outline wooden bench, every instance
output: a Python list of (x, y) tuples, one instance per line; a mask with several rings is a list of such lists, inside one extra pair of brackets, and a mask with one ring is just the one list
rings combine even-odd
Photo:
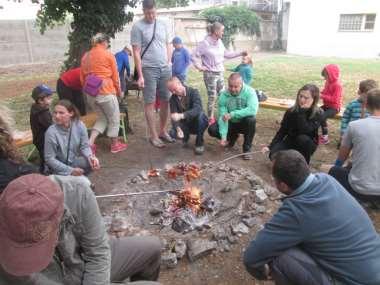
[[(20, 131), (16, 133), (16, 136), (14, 140), (17, 147), (22, 147), (33, 144), (33, 138), (31, 130), (26, 130), (28, 131)], [(80, 118), (87, 128), (89, 129), (93, 127), (95, 123), (97, 118), (96, 113), (90, 113)], [(123, 137), (123, 138), (126, 143), (127, 138), (126, 134), (125, 117), (126, 117), (125, 113), (120, 113), (120, 128), (122, 129)]]
[[(260, 102), (260, 107), (265, 109), (269, 109), (276, 110), (285, 111), (289, 108), (294, 105), (295, 101), (294, 99), (282, 99), (278, 98), (268, 97), (266, 101), (264, 101)], [(338, 120), (340, 120), (342, 117), (344, 110), (343, 108), (333, 119)]]
[(33, 138), (31, 130), (26, 130), (28, 131), (23, 131), (17, 132), (17, 133), (14, 140), (17, 147), (21, 147), (25, 146), (30, 145), (33, 143)]

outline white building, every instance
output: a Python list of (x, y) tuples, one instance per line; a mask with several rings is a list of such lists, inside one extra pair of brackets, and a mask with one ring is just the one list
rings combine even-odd
[(282, 39), (286, 46), (287, 52), (293, 54), (317, 56), (329, 56), (359, 58), (375, 58), (380, 56), (380, 0), (284, 0), (283, 19), (283, 32)]

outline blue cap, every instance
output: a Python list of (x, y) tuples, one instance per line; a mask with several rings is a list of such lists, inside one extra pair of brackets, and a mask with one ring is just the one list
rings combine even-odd
[(51, 88), (44, 84), (41, 84), (34, 88), (32, 92), (32, 98), (36, 101), (45, 97), (48, 96), (52, 95), (54, 92)]
[(180, 37), (177, 36), (173, 38), (172, 43), (173, 44), (182, 44), (182, 41)]

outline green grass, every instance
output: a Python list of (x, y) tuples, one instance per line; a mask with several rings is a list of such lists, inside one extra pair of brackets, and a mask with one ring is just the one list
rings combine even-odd
[[(333, 63), (338, 64), (341, 69), (341, 79), (344, 89), (344, 102), (347, 103), (356, 97), (356, 92), (359, 81), (371, 78), (380, 82), (380, 60), (343, 59), (293, 56), (282, 54), (254, 54), (254, 68), (255, 72), (253, 84), (254, 88), (265, 91), (268, 96), (283, 98), (294, 98), (299, 88), (308, 83), (314, 83), (322, 89), (324, 82), (320, 74), (322, 69), (326, 64)], [(15, 111), (16, 127), (21, 130), (29, 128), (29, 112), (32, 101), (29, 92), (27, 94), (20, 92), (19, 96), (0, 101), (0, 104), (5, 104)], [(206, 108), (207, 96), (202, 73), (190, 68), (188, 76), (188, 85), (199, 89), (203, 99), (205, 109)], [(25, 74), (8, 78), (3, 76), (0, 82), (16, 80), (19, 81), (26, 80), (30, 80), (31, 77), (52, 78), (52, 74), (50, 70), (49, 72), (38, 74)], [(234, 67), (238, 64), (240, 59), (226, 62), (226, 68), (230, 68)], [(225, 72), (226, 80), (229, 72)]]
[[(366, 79), (373, 79), (380, 82), (380, 60), (344, 59), (311, 57), (280, 55), (271, 55), (259, 56), (256, 60), (254, 54), (254, 68), (255, 72), (253, 84), (253, 88), (264, 90), (268, 96), (283, 98), (294, 98), (299, 88), (308, 83), (313, 83), (322, 88), (325, 83), (321, 76), (321, 71), (325, 65), (332, 63), (339, 65), (341, 70), (341, 80), (343, 84), (344, 92), (344, 102), (347, 103), (356, 97), (356, 92), (360, 81)], [(201, 73), (191, 69), (188, 76), (189, 85), (199, 88), (206, 101), (205, 89)], [(226, 61), (226, 67), (231, 68), (237, 65), (237, 62)], [(229, 72), (226, 72), (224, 76), (228, 77)]]

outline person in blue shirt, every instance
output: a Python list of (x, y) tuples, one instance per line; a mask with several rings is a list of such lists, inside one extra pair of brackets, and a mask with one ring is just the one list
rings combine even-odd
[(180, 37), (177, 36), (173, 38), (172, 42), (174, 49), (172, 56), (171, 63), (172, 61), (172, 76), (173, 76), (177, 77), (183, 84), (186, 80), (187, 72), (187, 69), (190, 64), (190, 55), (187, 49), (183, 47), (183, 45), (182, 41)]
[(272, 170), (275, 185), (280, 192), (286, 195), (278, 211), (250, 243), (244, 254), (244, 263), (248, 272), (256, 278), (263, 280), (272, 278), (276, 285), (294, 284), (323, 285), (343, 284), (348, 285), (373, 285), (380, 284), (380, 237), (376, 231), (371, 220), (365, 211), (355, 199), (332, 177), (323, 173), (312, 174), (303, 156), (295, 150), (278, 151), (274, 156)]
[(126, 90), (126, 76), (130, 78), (130, 71), (129, 56), (132, 54), (130, 49), (126, 46), (122, 50), (116, 53), (115, 56), (117, 64), (119, 76), (121, 87), (121, 91), (124, 93)]
[(251, 56), (247, 55), (242, 57), (242, 62), (236, 67), (232, 69), (229, 70), (240, 74), (243, 80), (244, 84), (251, 86), (253, 79), (254, 70), (253, 69), (253, 62)]

